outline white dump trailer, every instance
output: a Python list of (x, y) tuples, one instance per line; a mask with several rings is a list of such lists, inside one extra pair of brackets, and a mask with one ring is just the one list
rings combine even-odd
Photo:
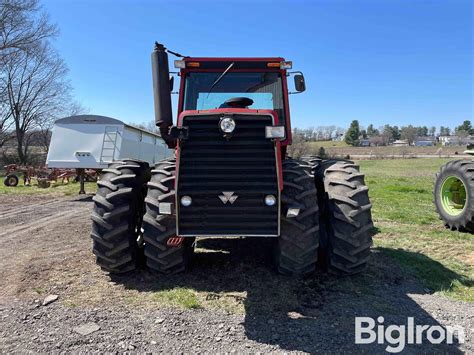
[(47, 158), (47, 167), (53, 168), (100, 169), (105, 168), (113, 161), (129, 158), (146, 161), (151, 165), (173, 154), (159, 135), (127, 124), (119, 120), (109, 117), (94, 115), (78, 115), (57, 120), (52, 131), (52, 136)]

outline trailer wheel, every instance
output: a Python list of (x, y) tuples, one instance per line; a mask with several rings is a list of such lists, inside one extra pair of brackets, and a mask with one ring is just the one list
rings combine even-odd
[[(168, 245), (170, 238), (176, 237), (176, 217), (172, 209), (175, 205), (175, 181), (176, 161), (174, 157), (163, 160), (156, 164), (155, 168), (152, 172), (152, 176), (148, 186), (148, 192), (145, 200), (146, 206), (146, 213), (143, 219), (143, 233), (145, 244), (144, 248), (145, 252), (147, 266), (151, 269), (158, 272), (166, 274), (172, 274), (184, 271), (189, 264), (194, 250), (194, 238), (184, 238), (180, 244), (176, 246)], [(162, 209), (160, 212), (160, 204)]]
[(92, 215), (92, 226), (93, 252), (96, 256), (96, 262), (102, 269), (111, 273), (124, 273), (135, 269), (141, 262), (142, 256), (140, 228), (144, 209), (144, 198), (146, 194), (146, 184), (150, 177), (148, 163), (126, 160), (110, 164), (108, 168), (103, 170), (104, 174), (98, 184), (98, 191), (93, 198), (94, 204)]
[(4, 185), (8, 187), (13, 187), (17, 186), (19, 182), (19, 178), (17, 176), (13, 174), (10, 174), (4, 177)]
[[(308, 168), (309, 165), (302, 161), (287, 159), (282, 162), (283, 168), (284, 187), (281, 197), (281, 229), (274, 253), (277, 269), (280, 273), (291, 276), (303, 276), (312, 273), (315, 269), (318, 255), (319, 237), (319, 211), (317, 197), (317, 193), (313, 179)], [(291, 210), (288, 214), (290, 208), (298, 212), (297, 216), (291, 215)]]
[(474, 162), (470, 160), (456, 160), (447, 163), (441, 167), (435, 181), (434, 198), (436, 209), (440, 217), (445, 223), (446, 226), (452, 230), (456, 230), (474, 232)]
[(359, 172), (359, 167), (351, 161), (331, 160), (322, 160), (314, 167), (316, 183), (318, 188), (321, 211), (321, 236), (320, 259), (321, 264), (331, 273), (339, 275), (346, 275), (355, 274), (365, 269), (370, 255), (370, 248), (372, 244), (372, 234), (373, 224), (371, 214), (371, 205), (368, 194), (368, 189), (364, 182), (364, 175)]

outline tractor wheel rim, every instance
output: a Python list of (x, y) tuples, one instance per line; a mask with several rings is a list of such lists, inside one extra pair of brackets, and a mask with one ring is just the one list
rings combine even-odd
[(16, 180), (15, 178), (11, 177), (9, 179), (9, 184), (11, 185), (15, 184)]
[(456, 216), (461, 214), (464, 210), (466, 205), (467, 198), (466, 191), (466, 187), (461, 179), (455, 176), (449, 176), (443, 181), (440, 192), (441, 196), (441, 204), (443, 208), (446, 213), (452, 216)]

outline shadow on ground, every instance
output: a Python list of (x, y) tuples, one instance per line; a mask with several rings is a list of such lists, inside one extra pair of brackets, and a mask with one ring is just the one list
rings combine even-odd
[[(200, 240), (192, 269), (185, 274), (170, 276), (158, 276), (146, 270), (120, 277), (114, 276), (112, 280), (128, 288), (146, 292), (168, 290), (180, 287), (207, 292), (209, 297), (218, 299), (235, 296), (235, 302), (242, 302), (245, 309), (245, 330), (248, 338), (260, 343), (278, 345), (282, 350), (310, 352), (383, 351), (388, 344), (354, 345), (354, 324), (356, 316), (376, 318), (383, 315), (385, 326), (407, 324), (407, 317), (415, 317), (415, 324), (430, 325), (440, 324), (413, 300), (409, 295), (431, 293), (447, 288), (454, 281), (467, 282), (463, 277), (445, 268), (439, 263), (421, 254), (391, 249), (375, 249), (368, 270), (361, 276), (338, 278), (319, 271), (315, 277), (298, 280), (278, 275), (272, 270), (269, 250), (272, 240), (248, 238), (231, 240), (213, 239)], [(418, 266), (422, 272), (437, 272), (440, 276), (439, 281), (429, 285), (429, 289), (403, 268), (399, 267), (395, 260)], [(450, 345), (430, 345), (424, 336), (423, 345), (407, 345), (405, 349), (414, 352), (460, 352), (457, 343)], [(246, 297), (231, 295), (234, 293), (246, 293)]]

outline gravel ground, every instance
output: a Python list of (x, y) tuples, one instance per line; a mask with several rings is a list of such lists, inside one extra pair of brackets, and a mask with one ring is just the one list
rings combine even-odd
[[(0, 351), (4, 353), (17, 352), (60, 352), (64, 351), (99, 352), (232, 352), (246, 353), (265, 352), (378, 352), (383, 352), (387, 344), (354, 345), (354, 316), (384, 317), (384, 325), (407, 323), (407, 317), (415, 317), (415, 324), (463, 326), (466, 337), (464, 344), (437, 344), (407, 345), (405, 350), (411, 353), (453, 353), (462, 352), (473, 353), (472, 334), (474, 315), (472, 304), (449, 300), (426, 289), (416, 280), (408, 278), (384, 256), (376, 251), (367, 274), (356, 278), (336, 280), (326, 275), (297, 282), (274, 274), (265, 255), (265, 245), (250, 244), (245, 240), (221, 242), (203, 241), (201, 246), (213, 252), (197, 254), (196, 266), (187, 274), (162, 280), (145, 269), (113, 280), (96, 267), (90, 251), (89, 228), (90, 198), (66, 198), (38, 196), (9, 196), (0, 196), (3, 207), (0, 216), (0, 278), (3, 282), (0, 291)], [(202, 305), (197, 309), (181, 309), (155, 300), (155, 296), (174, 287), (183, 287), (195, 291)], [(55, 294), (59, 298), (46, 305), (41, 304), (46, 297)]]

